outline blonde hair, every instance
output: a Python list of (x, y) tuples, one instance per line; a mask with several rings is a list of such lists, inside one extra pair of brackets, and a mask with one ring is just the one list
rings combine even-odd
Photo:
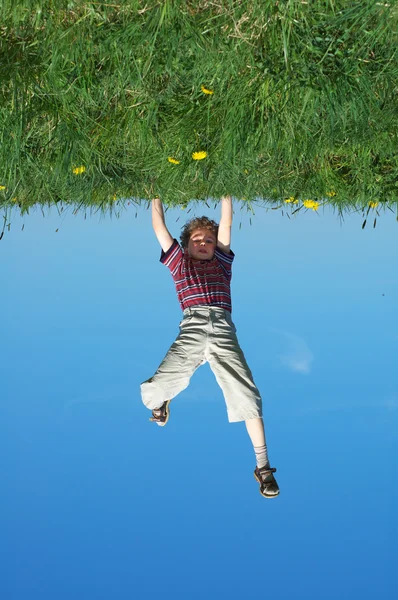
[(193, 218), (185, 224), (181, 231), (180, 238), (182, 249), (187, 249), (189, 241), (192, 234), (195, 230), (200, 229), (208, 230), (215, 234), (216, 240), (218, 236), (218, 224), (214, 221), (205, 216), (201, 217), (195, 217)]

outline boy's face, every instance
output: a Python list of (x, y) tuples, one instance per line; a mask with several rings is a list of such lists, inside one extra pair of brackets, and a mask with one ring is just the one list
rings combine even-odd
[(188, 245), (188, 252), (190, 256), (194, 259), (199, 260), (210, 260), (213, 258), (217, 240), (215, 234), (209, 230), (203, 229), (197, 229), (192, 232)]

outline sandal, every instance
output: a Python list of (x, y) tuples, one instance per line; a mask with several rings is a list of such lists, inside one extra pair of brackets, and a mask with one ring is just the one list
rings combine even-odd
[(149, 420), (153, 422), (155, 422), (160, 426), (165, 426), (170, 416), (169, 405), (171, 401), (172, 400), (166, 400), (160, 408), (152, 410), (152, 416)]
[(260, 483), (260, 493), (265, 497), (269, 498), (276, 497), (280, 492), (278, 485), (275, 479), (273, 474), (276, 470), (276, 468), (263, 467), (261, 468), (256, 467), (254, 474), (255, 479)]

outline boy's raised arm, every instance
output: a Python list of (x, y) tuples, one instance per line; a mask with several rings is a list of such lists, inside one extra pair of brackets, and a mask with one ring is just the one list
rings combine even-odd
[(167, 228), (165, 223), (164, 214), (162, 203), (159, 198), (152, 199), (152, 225), (155, 232), (157, 238), (164, 252), (167, 252), (173, 244), (174, 240)]
[(161, 200), (158, 198), (156, 198), (152, 200), (152, 224), (154, 229), (155, 229), (159, 227), (165, 226), (165, 221), (163, 208)]
[(232, 207), (232, 196), (226, 196), (221, 198), (221, 213), (220, 226), (223, 225), (231, 227), (232, 225), (233, 212)]
[(230, 251), (231, 236), (232, 220), (233, 211), (232, 210), (232, 196), (227, 196), (222, 198), (221, 203), (221, 216), (218, 231), (217, 246), (223, 251), (228, 254)]

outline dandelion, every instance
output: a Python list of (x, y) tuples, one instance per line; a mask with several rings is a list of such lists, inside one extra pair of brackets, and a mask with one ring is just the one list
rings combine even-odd
[(378, 201), (376, 202), (370, 201), (368, 205), (372, 208), (376, 208), (377, 207), (379, 203)]
[(202, 85), (201, 88), (202, 92), (208, 95), (210, 95), (214, 94), (214, 91), (211, 90), (206, 88)]
[(73, 173), (77, 175), (84, 173), (86, 171), (86, 167), (85, 166), (81, 166), (73, 169)]
[(6, 190), (6, 186), (0, 185), (0, 191), (2, 191)]
[(180, 161), (177, 160), (172, 157), (168, 157), (168, 161), (173, 164), (180, 164)]
[(335, 191), (329, 191), (331, 192), (327, 192), (326, 195), (329, 197), (333, 197), (337, 194), (336, 193)]
[(314, 201), (310, 199), (308, 199), (304, 201), (303, 204), (306, 208), (310, 208), (314, 210), (318, 210), (319, 206), (319, 202)]
[(285, 203), (297, 203), (297, 202), (294, 197), (295, 196), (292, 196), (284, 200)]
[(116, 194), (113, 194), (112, 199), (114, 201), (118, 200), (117, 199), (117, 198)]
[(207, 152), (203, 151), (198, 151), (200, 152), (196, 152), (192, 153), (192, 159), (195, 160), (201, 160), (207, 157)]

